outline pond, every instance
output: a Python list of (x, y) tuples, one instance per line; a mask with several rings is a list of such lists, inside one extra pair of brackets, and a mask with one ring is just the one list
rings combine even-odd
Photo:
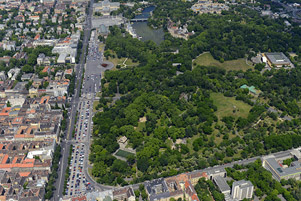
[[(133, 27), (136, 33), (140, 38), (141, 41), (145, 41), (150, 40), (154, 41), (156, 44), (160, 44), (164, 39), (164, 32), (162, 28), (158, 29), (153, 29), (147, 25), (147, 22), (135, 22), (133, 23), (132, 24), (132, 28)], [(144, 18), (148, 18), (150, 17), (150, 13), (155, 9), (155, 6), (151, 6), (146, 8), (142, 11), (142, 14), (136, 16), (135, 18), (140, 18), (138, 19)]]

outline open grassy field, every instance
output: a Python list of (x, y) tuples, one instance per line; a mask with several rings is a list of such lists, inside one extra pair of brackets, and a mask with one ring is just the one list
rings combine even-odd
[[(222, 63), (217, 60), (216, 61), (210, 53), (205, 53), (198, 57), (193, 61), (193, 65), (195, 66), (194, 63), (196, 63), (196, 65), (207, 66), (215, 66), (223, 68), (227, 70), (242, 70), (244, 71), (248, 69), (253, 68), (252, 66), (246, 64), (246, 60), (244, 58), (233, 60), (226, 61)], [(247, 63), (252, 63), (250, 62), (249, 62)]]
[(115, 55), (112, 57), (111, 56), (108, 58), (108, 62), (109, 61), (113, 63), (115, 67), (114, 67), (115, 69), (117, 65), (120, 65), (121, 67), (125, 67), (129, 66), (127, 67), (135, 66), (139, 65), (139, 63), (133, 62), (133, 60), (129, 58), (121, 57), (123, 58), (118, 58), (115, 52), (114, 52), (110, 50), (109, 50), (111, 55)]
[[(223, 94), (219, 93), (211, 93), (211, 97), (213, 101), (213, 102), (215, 106), (216, 104), (217, 108), (216, 114), (220, 121), (220, 119), (225, 116), (232, 116), (236, 118), (241, 117), (242, 117), (246, 118), (248, 115), (251, 108), (251, 106), (241, 101), (235, 100), (235, 97), (225, 97)], [(237, 110), (234, 112), (232, 111)]]
[(135, 154), (122, 150), (119, 149), (116, 154), (116, 156), (122, 157), (125, 158), (129, 155), (133, 155)]
[(99, 101), (94, 101), (93, 104), (93, 112), (94, 112), (98, 111), (96, 109), (96, 107), (99, 103)]
[(104, 49), (105, 45), (104, 43), (100, 43), (99, 47), (99, 51), (102, 51)]

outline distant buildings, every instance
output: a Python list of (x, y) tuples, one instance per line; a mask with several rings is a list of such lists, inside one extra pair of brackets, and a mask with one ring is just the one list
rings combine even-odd
[(111, 12), (115, 10), (118, 10), (120, 6), (120, 3), (118, 2), (110, 2), (109, 0), (106, 0), (102, 1), (98, 3), (94, 3), (93, 6), (93, 13), (98, 12), (102, 14), (103, 15), (110, 15)]
[(178, 38), (182, 38), (186, 40), (188, 40), (189, 36), (190, 36), (194, 35), (194, 31), (190, 32), (188, 31), (187, 26), (187, 25), (182, 26), (184, 27), (180, 27), (176, 26), (174, 22), (170, 21), (169, 22), (167, 28), (170, 34), (174, 37)]
[(199, 1), (190, 8), (195, 12), (200, 13), (213, 13), (220, 14), (222, 10), (227, 10), (230, 8), (224, 3), (215, 3), (210, 1), (206, 1), (200, 0), (202, 1)]
[(125, 21), (123, 17), (117, 16), (112, 16), (108, 15), (110, 16), (106, 16), (94, 17), (92, 19), (92, 27), (96, 29), (98, 29), (102, 26), (108, 27), (113, 26), (120, 26), (120, 25), (125, 23)]

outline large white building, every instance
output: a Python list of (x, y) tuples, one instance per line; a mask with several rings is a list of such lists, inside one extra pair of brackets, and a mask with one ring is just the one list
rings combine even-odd
[(66, 61), (74, 64), (75, 62), (76, 64), (77, 46), (80, 39), (80, 31), (77, 31), (77, 33), (71, 35), (68, 41), (64, 41), (57, 43), (53, 49), (52, 48), (52, 53), (57, 53), (59, 54), (58, 63), (62, 64), (66, 63)]
[(241, 181), (237, 181), (233, 182), (232, 187), (232, 192), (231, 194), (233, 199), (242, 200), (246, 198), (248, 199), (252, 198), (254, 189), (254, 187), (252, 183), (250, 181), (240, 180)]
[(115, 10), (118, 10), (120, 6), (120, 3), (118, 2), (110, 2), (109, 0), (106, 0), (102, 1), (98, 3), (94, 3), (93, 6), (93, 11), (95, 12), (99, 12), (103, 15), (110, 15), (111, 12)]

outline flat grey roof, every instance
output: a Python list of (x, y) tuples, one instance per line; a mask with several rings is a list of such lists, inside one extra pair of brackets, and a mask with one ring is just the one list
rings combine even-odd
[(252, 187), (253, 185), (250, 181), (242, 180), (238, 181), (233, 182), (233, 187), (236, 186), (240, 186), (241, 188)]
[(281, 52), (278, 53), (278, 52), (274, 53), (265, 53), (266, 57), (274, 64), (279, 64), (277, 65), (286, 64), (290, 64), (290, 60)]
[(214, 181), (220, 190), (221, 192), (230, 191), (230, 187), (229, 186), (223, 177), (219, 176), (215, 177), (214, 176)]
[(293, 164), (290, 167), (284, 168), (281, 166), (279, 164), (275, 159), (276, 158), (268, 158), (266, 160), (276, 173), (281, 177), (293, 174), (301, 173), (301, 167), (300, 162), (291, 163)]
[(207, 170), (207, 174), (209, 175), (221, 173), (226, 173), (225, 169), (223, 168), (217, 168), (215, 169), (211, 169)]

